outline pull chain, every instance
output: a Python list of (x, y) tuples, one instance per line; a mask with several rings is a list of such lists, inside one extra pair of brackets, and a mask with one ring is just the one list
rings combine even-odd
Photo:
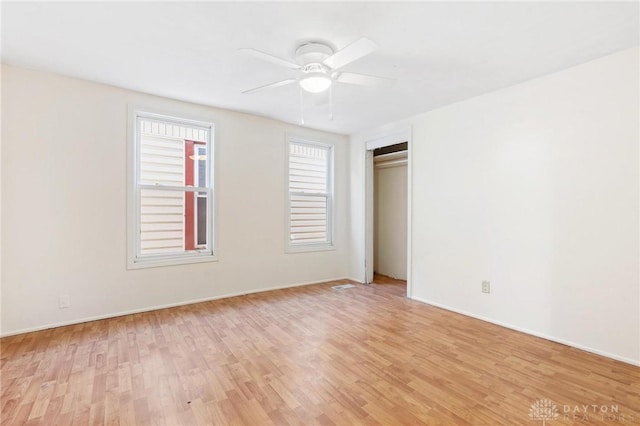
[(329, 120), (332, 121), (333, 121), (333, 98), (332, 94), (333, 88), (333, 83), (329, 88)]
[(306, 124), (304, 122), (304, 109), (303, 94), (303, 90), (300, 86), (299, 90), (300, 96), (300, 124), (302, 125)]

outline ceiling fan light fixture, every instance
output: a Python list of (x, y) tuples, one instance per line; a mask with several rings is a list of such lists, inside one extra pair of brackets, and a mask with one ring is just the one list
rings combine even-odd
[(301, 88), (308, 92), (313, 93), (320, 93), (326, 90), (331, 86), (332, 82), (330, 77), (324, 73), (320, 72), (316, 72), (314, 73), (310, 73), (304, 76), (299, 82)]

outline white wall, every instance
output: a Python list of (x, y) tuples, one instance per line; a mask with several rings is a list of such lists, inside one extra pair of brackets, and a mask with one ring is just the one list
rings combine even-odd
[(350, 276), (355, 280), (362, 282), (366, 282), (365, 273), (365, 249), (364, 245), (365, 231), (365, 183), (366, 175), (365, 148), (362, 134), (352, 135), (349, 147), (349, 160), (350, 164), (349, 177), (349, 191), (350, 195), (349, 206), (349, 243), (350, 249), (349, 266)]
[[(2, 277), (2, 334), (7, 334), (100, 316), (270, 288), (344, 277), (348, 275), (348, 154), (347, 137), (310, 130), (255, 116), (190, 104), (65, 77), (3, 65), (2, 74)], [(126, 197), (127, 107), (129, 103), (213, 121), (216, 125), (217, 209), (217, 262), (136, 270), (126, 270)], [(285, 132), (336, 144), (335, 159), (335, 251), (285, 254)], [(71, 309), (58, 309), (59, 294), (70, 294)]]
[[(2, 213), (2, 121), (2, 106), (3, 102), (0, 102), (0, 332), (2, 329), (2, 302), (3, 298), (2, 295), (3, 291), (2, 280)], [(2, 73), (3, 69), (0, 65), (0, 101), (2, 98)], [(1, 11), (0, 13), (0, 21), (1, 19)]]
[[(639, 144), (638, 47), (518, 85), (461, 102), (385, 126), (412, 126), (412, 297), (637, 364), (640, 360), (639, 214)], [(363, 139), (382, 130), (376, 129), (352, 137), (351, 155), (352, 229), (352, 276), (362, 276)], [(481, 280), (491, 280), (491, 295), (481, 294)]]
[(407, 275), (407, 164), (387, 167), (376, 164), (374, 175), (374, 188), (375, 192), (374, 199), (375, 206), (374, 221), (374, 268), (377, 273), (406, 281)]

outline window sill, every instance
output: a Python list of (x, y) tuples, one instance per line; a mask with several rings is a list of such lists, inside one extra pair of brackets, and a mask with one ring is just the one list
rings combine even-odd
[(218, 260), (216, 256), (211, 254), (201, 255), (185, 256), (161, 258), (152, 258), (132, 260), (128, 261), (127, 269), (131, 270), (138, 269), (142, 269), (158, 267), (174, 266), (199, 263), (212, 262), (217, 262)]
[(335, 251), (336, 249), (334, 245), (330, 244), (318, 244), (316, 245), (298, 245), (300, 246), (293, 245), (289, 245), (284, 252), (290, 254), (295, 253), (318, 252), (325, 251)]

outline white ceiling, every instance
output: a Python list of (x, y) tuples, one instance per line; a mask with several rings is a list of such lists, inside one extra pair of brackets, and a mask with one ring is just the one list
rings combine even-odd
[(291, 59), (298, 43), (311, 39), (328, 41), (338, 49), (365, 35), (379, 45), (379, 50), (343, 68), (348, 71), (396, 78), (396, 83), (390, 88), (368, 88), (344, 85), (334, 87), (334, 121), (328, 119), (328, 106), (319, 95), (305, 95), (305, 124), (310, 127), (347, 134), (425, 111), (591, 60), (638, 44), (638, 3), (553, 2), (428, 2), (348, 2), (342, 3), (312, 2), (112, 3), (12, 3), (2, 2), (2, 62), (39, 69), (187, 101), (252, 113), (294, 123), (300, 123), (299, 90), (295, 84), (249, 95), (239, 92), (291, 76), (291, 71), (236, 52), (240, 48), (250, 47)]

